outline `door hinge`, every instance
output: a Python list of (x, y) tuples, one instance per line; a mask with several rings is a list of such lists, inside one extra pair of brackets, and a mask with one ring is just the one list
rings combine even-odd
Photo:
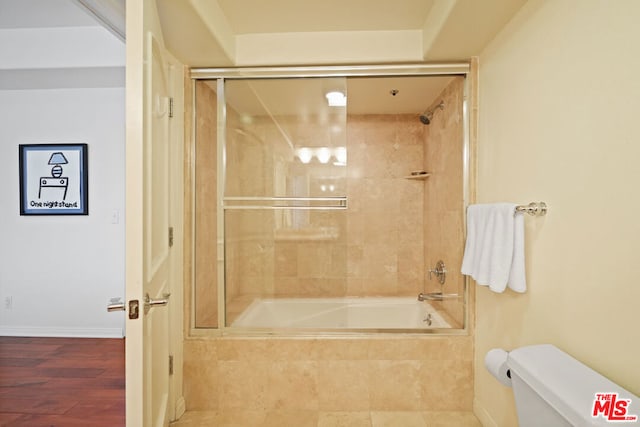
[(172, 247), (174, 243), (174, 229), (173, 227), (169, 227), (168, 233), (168, 237), (169, 247)]
[(173, 355), (169, 355), (169, 375), (173, 375), (174, 373), (174, 359)]
[(169, 118), (173, 118), (174, 114), (174, 101), (173, 97), (170, 97), (169, 100)]

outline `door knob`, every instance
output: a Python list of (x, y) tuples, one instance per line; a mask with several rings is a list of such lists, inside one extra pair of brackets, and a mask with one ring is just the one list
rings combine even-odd
[(109, 312), (120, 311), (125, 311), (126, 309), (125, 303), (123, 302), (116, 302), (118, 303), (113, 303), (108, 305), (107, 307), (107, 311)]
[[(126, 311), (127, 305), (125, 302), (120, 301), (120, 298), (111, 299), (111, 303), (107, 307), (108, 312), (122, 311)], [(129, 319), (138, 319), (139, 315), (139, 300), (130, 300), (128, 304), (129, 310)]]
[(126, 311), (126, 306), (125, 302), (121, 301), (121, 297), (114, 297), (110, 299), (110, 302), (107, 307), (107, 311), (109, 312), (122, 311)]
[(144, 306), (145, 314), (147, 314), (151, 308), (162, 306), (166, 306), (169, 301), (170, 293), (164, 293), (163, 298), (159, 299), (152, 299), (147, 292), (144, 299)]

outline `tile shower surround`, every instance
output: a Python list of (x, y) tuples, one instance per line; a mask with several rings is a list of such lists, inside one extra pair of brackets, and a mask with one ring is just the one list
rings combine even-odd
[[(445, 109), (437, 111), (430, 125), (425, 127), (414, 115), (350, 115), (347, 122), (349, 162), (346, 184), (349, 208), (344, 214), (310, 213), (311, 225), (333, 224), (339, 229), (337, 241), (274, 241), (274, 222), (272, 213), (236, 212), (227, 219), (230, 229), (244, 230), (238, 236), (249, 233), (252, 237), (228, 242), (227, 305), (233, 313), (240, 312), (255, 295), (291, 297), (388, 296), (413, 296), (424, 291), (430, 292), (441, 290), (434, 280), (425, 284), (426, 266), (431, 267), (440, 259), (444, 259), (451, 273), (461, 261), (463, 216), (462, 195), (462, 106), (463, 78), (455, 78), (437, 99), (445, 101)], [(215, 259), (215, 198), (215, 177), (209, 165), (215, 164), (215, 123), (201, 118), (197, 120), (198, 146), (196, 185), (200, 209), (196, 209), (196, 324), (200, 327), (216, 327), (216, 265), (209, 260)], [(242, 157), (238, 172), (246, 172), (226, 182), (233, 194), (263, 194), (272, 174), (265, 169), (273, 160), (252, 140), (245, 140), (229, 150), (229, 155)], [(215, 117), (215, 97), (209, 86), (199, 81), (198, 110), (205, 117)], [(313, 129), (282, 116), (281, 121), (289, 133), (313, 144)], [(464, 317), (462, 301), (453, 300), (438, 304), (460, 325)], [(461, 274), (450, 274), (443, 292), (463, 294), (463, 280)], [(426, 181), (406, 180), (411, 171), (425, 169), (433, 173)], [(279, 140), (268, 123), (256, 126), (255, 132)], [(240, 127), (233, 114), (229, 113), (230, 126)], [(273, 156), (285, 155), (276, 142)]]
[[(289, 411), (338, 413), (343, 412), (370, 413), (373, 421), (375, 411), (387, 413), (401, 412), (426, 414), (435, 411), (448, 420), (447, 410), (454, 417), (467, 417), (472, 407), (473, 381), (473, 343), (472, 325), (468, 336), (389, 336), (349, 338), (276, 338), (272, 337), (238, 338), (227, 337), (189, 338), (184, 341), (185, 371), (184, 393), (188, 411), (211, 411), (217, 417), (241, 412), (259, 414), (272, 411)], [(404, 257), (408, 253), (429, 254), (430, 249), (425, 244), (424, 253), (419, 247), (407, 248), (398, 259), (412, 263), (421, 260)], [(347, 287), (353, 291), (367, 286), (356, 269)], [(363, 260), (364, 254), (354, 247), (348, 258), (352, 268)], [(397, 270), (388, 272), (394, 276), (413, 273), (397, 264)], [(350, 147), (350, 165), (358, 157), (357, 147)], [(461, 93), (461, 83), (455, 81), (448, 90)], [(409, 292), (414, 292), (415, 279), (403, 279), (399, 286), (414, 282)], [(394, 165), (380, 169), (384, 173), (392, 173)], [(354, 213), (358, 212), (357, 203), (349, 201)], [(429, 158), (425, 157), (427, 164), (416, 169), (429, 169)], [(425, 198), (413, 203), (425, 203), (430, 196), (425, 193)], [(424, 275), (423, 265), (419, 265), (418, 275)], [(427, 148), (420, 156), (429, 156)], [(441, 416), (436, 414), (431, 419), (436, 420)], [(469, 307), (471, 318), (474, 307)], [(394, 146), (389, 143), (383, 150)], [(426, 135), (430, 129), (422, 128)], [(352, 246), (361, 244), (356, 240)], [(367, 238), (363, 231), (361, 238)]]

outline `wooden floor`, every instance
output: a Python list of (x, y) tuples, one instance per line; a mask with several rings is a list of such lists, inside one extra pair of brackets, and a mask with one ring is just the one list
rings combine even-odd
[(0, 426), (57, 427), (116, 427), (125, 425), (124, 339), (37, 338), (0, 337)]

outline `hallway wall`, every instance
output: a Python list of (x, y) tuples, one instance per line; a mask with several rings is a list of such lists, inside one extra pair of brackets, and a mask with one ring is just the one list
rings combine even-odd
[[(0, 246), (0, 335), (123, 337), (124, 317), (123, 313), (107, 313), (106, 308), (110, 298), (124, 296), (124, 88), (87, 88), (81, 89), (31, 90), (0, 90), (0, 117), (4, 118), (0, 131), (0, 158), (4, 160), (1, 174), (3, 184), (0, 188), (0, 222), (2, 226), (2, 242)], [(19, 216), (19, 199), (18, 145), (32, 143), (88, 143), (89, 216)], [(7, 307), (7, 298), (11, 298), (12, 308)]]
[[(72, 3), (52, 2), (39, 15), (25, 12), (33, 3), (6, 6), (4, 19), (14, 21), (13, 25), (0, 28), (0, 156), (2, 160), (0, 194), (0, 324), (0, 335), (122, 337), (124, 333), (124, 313), (109, 313), (105, 310), (111, 298), (124, 297), (124, 192), (125, 104), (124, 87), (125, 44)], [(88, 143), (88, 182), (89, 214), (85, 216), (19, 216), (18, 144), (42, 144), (46, 143)]]

